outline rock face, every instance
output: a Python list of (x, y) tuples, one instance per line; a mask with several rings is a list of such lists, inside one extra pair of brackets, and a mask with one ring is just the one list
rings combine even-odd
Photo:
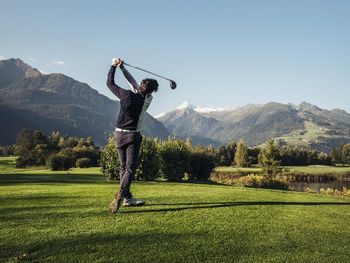
[[(95, 90), (86, 84), (75, 80), (63, 74), (41, 74), (38, 70), (33, 68), (19, 59), (0, 60), (0, 120), (3, 127), (0, 131), (0, 144), (5, 145), (14, 143), (17, 134), (23, 128), (39, 129), (47, 133), (54, 131), (59, 131), (63, 134), (73, 136), (84, 137), (91, 136), (100, 145), (105, 145), (110, 134), (113, 132), (119, 108), (119, 102), (111, 100), (105, 96), (100, 94)], [(169, 133), (164, 126), (151, 116), (147, 115), (143, 127), (143, 132), (145, 135), (163, 138), (169, 137)]]
[(205, 109), (194, 106), (187, 102), (170, 112), (160, 115), (157, 119), (162, 122), (169, 131), (180, 137), (191, 137), (195, 136), (213, 144), (220, 144), (238, 140), (242, 138), (251, 146), (263, 143), (270, 138), (275, 138), (291, 145), (310, 146), (324, 151), (328, 151), (333, 147), (350, 141), (350, 114), (340, 109), (330, 110), (325, 110), (309, 103), (304, 102), (297, 106), (290, 104), (287, 105), (273, 102), (262, 105), (247, 105), (243, 107), (234, 109), (221, 108)]

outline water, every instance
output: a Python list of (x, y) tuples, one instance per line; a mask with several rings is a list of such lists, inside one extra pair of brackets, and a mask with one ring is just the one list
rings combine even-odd
[(332, 182), (290, 182), (290, 184), (293, 190), (295, 191), (299, 191), (304, 192), (306, 189), (307, 188), (320, 192), (320, 189), (323, 188), (325, 189), (328, 188), (340, 190), (342, 190), (343, 187), (347, 187), (345, 188), (350, 189), (350, 182), (348, 181), (342, 182), (334, 181)]

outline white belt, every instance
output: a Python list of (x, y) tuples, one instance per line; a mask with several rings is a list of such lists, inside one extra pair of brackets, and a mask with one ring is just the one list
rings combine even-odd
[(131, 133), (136, 132), (140, 132), (138, 130), (132, 131), (134, 130), (128, 130), (117, 128), (116, 127), (115, 131), (126, 132), (130, 132)]

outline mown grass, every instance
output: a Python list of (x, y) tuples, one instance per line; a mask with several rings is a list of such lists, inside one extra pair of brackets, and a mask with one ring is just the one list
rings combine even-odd
[(284, 191), (238, 188), (220, 185), (154, 182), (133, 183), (133, 192), (148, 201), (145, 207), (122, 208), (118, 215), (109, 215), (107, 208), (117, 184), (108, 182), (95, 170), (91, 169), (83, 174), (80, 170), (56, 174), (16, 173), (0, 175), (0, 249), (0, 261), (9, 262), (25, 261), (42, 262), (350, 262), (350, 252), (348, 248), (350, 237), (349, 219), (350, 215), (350, 199)]

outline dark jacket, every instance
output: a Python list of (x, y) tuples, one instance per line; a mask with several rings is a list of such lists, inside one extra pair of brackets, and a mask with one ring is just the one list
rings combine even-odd
[(136, 131), (144, 103), (146, 97), (140, 93), (135, 93), (129, 90), (124, 89), (115, 84), (114, 79), (115, 74), (116, 66), (111, 66), (111, 67), (108, 73), (107, 80), (107, 85), (113, 94), (117, 96), (120, 100), (120, 109), (117, 121), (116, 127), (122, 129)]

